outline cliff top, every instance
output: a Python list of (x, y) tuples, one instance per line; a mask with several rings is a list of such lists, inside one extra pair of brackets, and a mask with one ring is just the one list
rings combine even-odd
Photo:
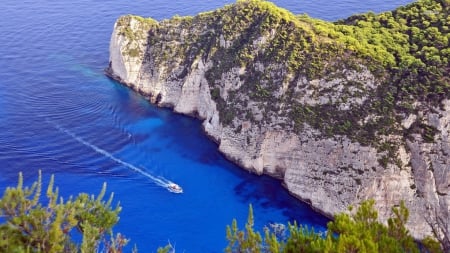
[(327, 22), (302, 15), (295, 15), (266, 1), (243, 0), (219, 9), (190, 17), (176, 17), (158, 22), (153, 20), (130, 16), (119, 18), (111, 40), (110, 72), (113, 77), (146, 95), (150, 101), (161, 106), (173, 107), (176, 112), (198, 116), (202, 119), (205, 132), (218, 142), (220, 151), (237, 164), (257, 173), (266, 173), (284, 180), (286, 187), (295, 195), (328, 214), (343, 210), (348, 204), (357, 203), (366, 198), (375, 198), (382, 211), (381, 217), (388, 218), (387, 207), (404, 199), (410, 207), (415, 236), (421, 237), (434, 231), (436, 236), (448, 230), (449, 177), (450, 91), (449, 0), (422, 0), (381, 14), (367, 13), (334, 22)]
[[(441, 101), (450, 98), (450, 67), (449, 0), (421, 0), (395, 10), (379, 14), (369, 13), (354, 16), (335, 22), (327, 22), (304, 15), (296, 15), (269, 2), (260, 0), (239, 0), (234, 4), (192, 17), (177, 17), (159, 22), (134, 16), (123, 16), (116, 24), (131, 41), (144, 34), (149, 35), (147, 44), (152, 45), (153, 51), (141, 56), (157, 64), (182, 65), (188, 69), (198, 58), (214, 62), (205, 75), (211, 87), (211, 95), (216, 102), (220, 113), (220, 120), (225, 125), (234, 125), (237, 119), (247, 120), (257, 125), (276, 125), (289, 131), (301, 132), (306, 123), (326, 136), (344, 135), (364, 145), (370, 145), (387, 154), (381, 164), (396, 163), (401, 166), (396, 156), (398, 142), (387, 137), (393, 135), (409, 138), (419, 133), (425, 141), (434, 142), (437, 129), (421, 116), (442, 106)], [(237, 68), (241, 70), (238, 88), (224, 92), (224, 75)], [(139, 22), (142, 33), (130, 30), (131, 22)], [(252, 103), (259, 108), (258, 114), (248, 108)], [(176, 78), (181, 79), (187, 75), (187, 70), (180, 73)], [(402, 124), (406, 119), (413, 117), (412, 123)], [(137, 56), (137, 50), (129, 50), (130, 54)], [(236, 131), (240, 131), (238, 124), (235, 124)]]

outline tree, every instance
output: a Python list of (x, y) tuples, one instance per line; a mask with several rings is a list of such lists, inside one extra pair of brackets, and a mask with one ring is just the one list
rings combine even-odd
[[(309, 229), (295, 224), (289, 224), (289, 236), (285, 239), (281, 239), (274, 233), (266, 229), (264, 243), (260, 240), (259, 233), (250, 229), (253, 225), (253, 211), (250, 205), (249, 218), (246, 225), (246, 230), (238, 230), (236, 220), (233, 220), (232, 226), (227, 228), (227, 238), (229, 242), (226, 252), (258, 252), (277, 253), (306, 252), (316, 253), (323, 252), (332, 253), (353, 252), (357, 253), (368, 252), (382, 252), (415, 253), (420, 251), (419, 246), (413, 239), (405, 227), (409, 214), (408, 210), (402, 201), (398, 207), (392, 207), (392, 216), (388, 221), (388, 227), (378, 221), (378, 214), (374, 207), (375, 202), (372, 199), (361, 203), (357, 210), (354, 212), (352, 207), (349, 208), (349, 212), (337, 214), (332, 222), (329, 222), (326, 235), (315, 233), (313, 229)], [(428, 237), (422, 242), (425, 252), (443, 252), (438, 242), (432, 238)], [(247, 246), (251, 244), (251, 248)]]
[[(428, 223), (431, 227), (434, 235), (442, 246), (445, 252), (450, 252), (450, 210), (443, 208), (438, 209), (434, 208), (430, 208), (427, 212), (425, 216)], [(429, 244), (432, 248), (434, 243), (426, 238), (425, 244)], [(429, 252), (435, 252), (434, 250)]]
[(253, 210), (251, 204), (249, 207), (249, 212), (247, 222), (245, 226), (245, 230), (239, 230), (237, 224), (236, 220), (234, 219), (231, 227), (228, 225), (226, 231), (227, 235), (227, 239), (229, 243), (225, 250), (227, 253), (236, 252), (240, 252), (257, 253), (262, 252), (262, 238), (259, 232), (255, 232), (253, 229), (254, 223)]
[(413, 238), (409, 235), (409, 231), (405, 227), (407, 221), (409, 216), (409, 212), (402, 200), (399, 207), (393, 207), (392, 210), (393, 216), (388, 221), (388, 235), (396, 240), (401, 244), (403, 248), (409, 252), (413, 252), (416, 246)]
[[(38, 180), (29, 187), (23, 187), (23, 173), (19, 173), (18, 183), (16, 187), (8, 187), (0, 201), (0, 216), (3, 220), (0, 224), (0, 252), (43, 252), (48, 253), (71, 252), (97, 252), (102, 243), (108, 253), (121, 253), (123, 248), (129, 241), (120, 234), (114, 235), (112, 231), (113, 226), (118, 222), (121, 207), (117, 204), (115, 208), (111, 208), (113, 193), (107, 201), (103, 200), (106, 190), (106, 182), (103, 186), (98, 196), (90, 196), (85, 193), (81, 193), (75, 198), (71, 197), (66, 201), (59, 197), (58, 188), (54, 188), (54, 176), (52, 175), (46, 191), (47, 200), (45, 205), (40, 202), (42, 190), (42, 176), (40, 170)], [(80, 246), (71, 237), (74, 233), (80, 233), (82, 239)]]

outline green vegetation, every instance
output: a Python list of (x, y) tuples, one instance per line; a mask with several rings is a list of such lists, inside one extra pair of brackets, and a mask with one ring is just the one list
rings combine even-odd
[[(58, 195), (59, 189), (54, 187), (54, 178), (52, 174), (46, 193), (47, 201), (42, 201), (42, 177), (39, 171), (39, 178), (31, 187), (23, 187), (23, 173), (19, 173), (18, 183), (16, 187), (8, 187), (0, 201), (0, 252), (23, 253), (28, 252), (41, 253), (80, 252), (85, 253), (98, 252), (121, 253), (129, 240), (119, 233), (113, 234), (113, 227), (118, 221), (121, 208), (118, 204), (112, 209), (113, 192), (107, 201), (103, 201), (106, 191), (106, 184), (104, 184), (98, 196), (81, 193), (75, 198), (71, 197), (66, 201)], [(175, 252), (170, 242), (167, 246), (158, 248), (157, 253), (163, 253)], [(73, 241), (74, 235), (78, 238), (77, 234), (81, 235), (81, 243)], [(135, 246), (131, 252), (138, 252)]]
[(159, 23), (155, 20), (151, 18), (144, 18), (140, 16), (132, 15), (127, 15), (120, 17), (117, 21), (117, 26), (122, 27), (126, 27), (130, 25), (131, 20), (135, 19), (138, 23), (148, 26), (145, 28), (149, 29), (153, 26), (157, 26), (158, 24)]
[[(47, 200), (45, 205), (41, 203), (42, 184), (40, 172), (38, 181), (30, 187), (23, 187), (23, 178), (20, 172), (18, 183), (14, 189), (10, 187), (6, 189), (3, 196), (0, 200), (0, 215), (2, 219), (0, 226), (0, 252), (43, 252), (47, 253), (72, 252), (98, 252), (99, 247), (102, 242), (107, 252), (122, 252), (122, 248), (129, 242), (120, 234), (113, 235), (112, 229), (119, 219), (118, 215), (121, 209), (119, 205), (112, 209), (113, 194), (107, 201), (103, 200), (106, 190), (106, 183), (97, 197), (92, 196), (82, 193), (75, 198), (69, 198), (66, 202), (58, 196), (58, 188), (54, 188), (54, 179), (52, 175), (46, 192)], [(81, 234), (82, 241), (79, 245), (71, 239), (75, 229)]]
[[(131, 15), (121, 16), (117, 21), (116, 24), (119, 29), (119, 34), (124, 35), (128, 40), (127, 49), (123, 53), (128, 56), (133, 57), (144, 56), (144, 52), (137, 46), (142, 43), (146, 44), (145, 43), (148, 35), (147, 32), (149, 29), (158, 27), (158, 22), (151, 18), (144, 18), (139, 16)], [(132, 22), (133, 20), (136, 21), (133, 26)]]
[[(175, 17), (150, 27), (147, 44), (152, 45), (151, 49), (145, 53), (144, 61), (150, 61), (154, 64), (169, 66), (162, 74), (178, 79), (184, 79), (191, 69), (196, 67), (198, 60), (212, 63), (206, 73), (212, 97), (216, 102), (222, 124), (238, 129), (239, 124), (233, 124), (235, 120), (251, 120), (254, 126), (261, 127), (273, 124), (274, 117), (284, 119), (281, 127), (285, 130), (301, 133), (307, 125), (318, 130), (326, 137), (342, 135), (362, 144), (375, 147), (383, 156), (379, 162), (384, 166), (391, 164), (404, 167), (397, 158), (397, 147), (415, 134), (420, 134), (425, 142), (434, 142), (437, 131), (421, 117), (416, 117), (416, 122), (404, 130), (400, 123), (410, 114), (419, 115), (439, 108), (443, 99), (450, 99), (450, 65), (449, 0), (422, 0), (389, 12), (379, 14), (369, 13), (354, 16), (332, 23), (301, 15), (297, 16), (267, 1), (257, 0), (240, 0), (233, 4), (211, 12), (202, 13), (194, 17)], [(229, 91), (226, 99), (220, 96), (224, 81), (230, 73), (238, 73), (240, 85), (236, 90)], [(349, 72), (361, 74), (363, 78), (371, 74), (376, 78), (372, 81), (347, 78)], [(339, 82), (327, 88), (311, 85), (311, 80), (320, 83), (334, 80)], [(310, 99), (326, 98), (322, 103), (306, 103), (302, 100)], [(393, 135), (405, 137), (386, 141)], [(174, 75), (171, 71), (178, 68), (183, 68)], [(309, 89), (313, 91), (312, 96), (304, 92)], [(131, 55), (136, 55), (135, 51), (130, 51)], [(261, 117), (253, 115), (257, 111)]]
[[(301, 134), (307, 131), (314, 138), (340, 138), (344, 136), (355, 142), (376, 148), (379, 153), (379, 163), (381, 167), (395, 166), (401, 168), (408, 166), (399, 159), (398, 148), (404, 146), (406, 141), (420, 139), (425, 142), (439, 142), (439, 131), (428, 122), (429, 113), (441, 114), (444, 99), (450, 99), (450, 67), (449, 0), (421, 0), (395, 10), (377, 14), (371, 12), (354, 16), (335, 22), (327, 22), (302, 15), (295, 15), (267, 1), (259, 0), (239, 0), (234, 4), (192, 17), (177, 17), (157, 23), (153, 20), (148, 21), (128, 15), (117, 23), (123, 28), (120, 32), (130, 40), (128, 54), (132, 56), (143, 56), (144, 63), (156, 70), (162, 79), (177, 82), (186, 78), (191, 71), (204, 64), (211, 97), (215, 102), (219, 113), (221, 124), (239, 133), (251, 144), (241, 123), (249, 121), (253, 132), (275, 129)], [(130, 30), (131, 19), (142, 23), (138, 30)], [(136, 48), (136, 41), (149, 45), (144, 53)], [(404, 119), (414, 119), (411, 124), (401, 124)], [(355, 178), (355, 185), (363, 184), (360, 178)], [(372, 247), (364, 242), (357, 242), (368, 249)], [(312, 232), (303, 228), (298, 228), (303, 234)], [(384, 247), (383, 241), (377, 241), (376, 247)], [(267, 242), (252, 234), (258, 240), (263, 244)], [(358, 175), (364, 174), (365, 170), (357, 170)], [(371, 168), (374, 173), (378, 170), (377, 166)]]
[[(259, 232), (253, 230), (254, 220), (252, 207), (250, 205), (248, 219), (244, 230), (238, 229), (236, 220), (233, 220), (232, 225), (227, 227), (227, 239), (229, 243), (226, 249), (226, 253), (239, 252), (253, 252), (251, 253), (264, 252), (276, 253), (285, 252), (315, 252), (319, 253), (324, 252), (332, 253), (353, 252), (411, 252), (420, 252), (419, 245), (413, 240), (405, 226), (409, 215), (408, 210), (402, 202), (400, 206), (392, 208), (392, 216), (388, 221), (387, 226), (378, 222), (377, 212), (374, 208), (374, 201), (370, 200), (362, 203), (355, 213), (350, 207), (349, 212), (353, 214), (342, 213), (335, 216), (335, 220), (328, 223), (328, 228), (325, 234), (317, 233), (312, 229), (297, 225), (296, 223), (288, 225), (288, 237), (280, 239), (276, 233), (267, 228), (264, 230), (264, 240)], [(422, 242), (422, 252), (443, 252), (440, 247), (437, 241), (427, 236)]]
[[(123, 252), (123, 248), (129, 241), (120, 234), (114, 235), (112, 229), (119, 219), (118, 215), (121, 209), (119, 205), (112, 209), (113, 193), (107, 201), (103, 200), (106, 190), (105, 184), (97, 197), (81, 193), (75, 198), (70, 197), (66, 202), (58, 196), (58, 188), (54, 188), (54, 179), (52, 175), (46, 191), (47, 200), (44, 205), (41, 200), (42, 186), (41, 172), (37, 181), (30, 187), (24, 187), (22, 174), (20, 172), (17, 187), (8, 187), (0, 201), (0, 215), (2, 219), (0, 225), (0, 252), (43, 252), (47, 253), (72, 252), (99, 252), (100, 245), (104, 248), (104, 252), (115, 253)], [(227, 229), (226, 235), (229, 243), (225, 250), (227, 252), (329, 252), (419, 252), (418, 246), (413, 240), (405, 226), (409, 213), (403, 203), (392, 209), (392, 217), (388, 221), (388, 226), (382, 224), (377, 221), (377, 213), (374, 209), (374, 201), (367, 201), (362, 203), (356, 212), (344, 213), (336, 215), (335, 220), (329, 223), (326, 235), (315, 233), (314, 231), (296, 224), (289, 224), (289, 235), (281, 240), (278, 234), (268, 229), (264, 231), (264, 240), (259, 232), (253, 230), (254, 220), (252, 207), (250, 206), (248, 219), (244, 230), (239, 230), (235, 219)], [(432, 237), (427, 237), (421, 243), (429, 253), (442, 252), (439, 244)], [(176, 252), (170, 242), (167, 246), (158, 248), (157, 253)], [(72, 240), (73, 233), (79, 233), (82, 239), (80, 244)], [(132, 252), (138, 252), (135, 246)]]

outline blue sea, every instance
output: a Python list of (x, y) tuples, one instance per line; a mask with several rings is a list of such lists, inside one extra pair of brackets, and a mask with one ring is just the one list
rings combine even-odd
[[(227, 243), (225, 239), (225, 227), (236, 217), (241, 228), (246, 221), (249, 204), (253, 205), (256, 222), (255, 227), (260, 230), (272, 222), (286, 223), (294, 220), (323, 231), (328, 220), (288, 194), (277, 180), (248, 173), (229, 162), (217, 150), (217, 145), (204, 136), (199, 121), (149, 104), (144, 98), (104, 76), (104, 69), (108, 64), (110, 35), (115, 21), (120, 15), (131, 14), (150, 16), (158, 20), (169, 18), (174, 15), (190, 15), (214, 9), (235, 1), (139, 0), (135, 1), (99, 0), (2, 0), (0, 4), (0, 191), (16, 184), (19, 171), (23, 171), (26, 184), (37, 180), (38, 170), (42, 170), (45, 182), (53, 173), (63, 198), (83, 192), (98, 194), (104, 181), (108, 186), (108, 193), (113, 192), (123, 208), (116, 230), (131, 239), (127, 252), (136, 244), (140, 252), (154, 252), (169, 242), (176, 247), (177, 252), (222, 252)], [(311, 16), (333, 21), (357, 13), (368, 11), (381, 12), (411, 1), (405, 0), (338, 0), (290, 1), (278, 0), (274, 3), (297, 14), (306, 13)], [(184, 194), (173, 194), (164, 186), (170, 180), (184, 187)]]

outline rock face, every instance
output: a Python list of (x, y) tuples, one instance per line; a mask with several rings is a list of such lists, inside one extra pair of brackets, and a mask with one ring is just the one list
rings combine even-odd
[[(218, 143), (219, 149), (228, 158), (244, 168), (258, 174), (268, 174), (280, 179), (291, 193), (326, 215), (330, 216), (366, 199), (375, 198), (380, 218), (386, 221), (390, 214), (390, 208), (404, 200), (410, 211), (409, 229), (417, 239), (432, 234), (433, 224), (442, 220), (449, 231), (450, 191), (450, 99), (443, 97), (436, 106), (417, 101), (412, 105), (417, 109), (410, 113), (393, 112), (397, 116), (392, 128), (399, 131), (379, 131), (375, 122), (383, 122), (385, 115), (371, 111), (359, 110), (377, 102), (379, 90), (389, 81), (389, 73), (371, 69), (370, 64), (349, 50), (330, 55), (319, 75), (306, 72), (313, 69), (312, 62), (304, 60), (302, 65), (294, 69), (274, 52), (270, 50), (284, 30), (299, 27), (300, 32), (296, 35), (309, 41), (312, 33), (304, 21), (287, 22), (284, 10), (271, 11), (259, 6), (255, 7), (242, 1), (237, 4), (209, 13), (203, 13), (196, 17), (176, 18), (159, 22), (134, 16), (124, 16), (117, 21), (111, 38), (109, 75), (148, 97), (151, 102), (161, 106), (172, 107), (175, 112), (196, 116), (202, 120), (205, 132)], [(252, 22), (243, 28), (232, 26), (237, 22), (250, 19), (239, 14), (244, 7), (254, 10), (253, 21), (268, 17), (273, 24), (266, 27), (262, 21)], [(433, 130), (432, 141), (427, 140), (420, 131), (412, 131), (419, 123)], [(320, 52), (312, 50), (309, 46), (305, 59), (321, 56)], [(324, 40), (318, 47), (325, 48), (330, 45)]]

